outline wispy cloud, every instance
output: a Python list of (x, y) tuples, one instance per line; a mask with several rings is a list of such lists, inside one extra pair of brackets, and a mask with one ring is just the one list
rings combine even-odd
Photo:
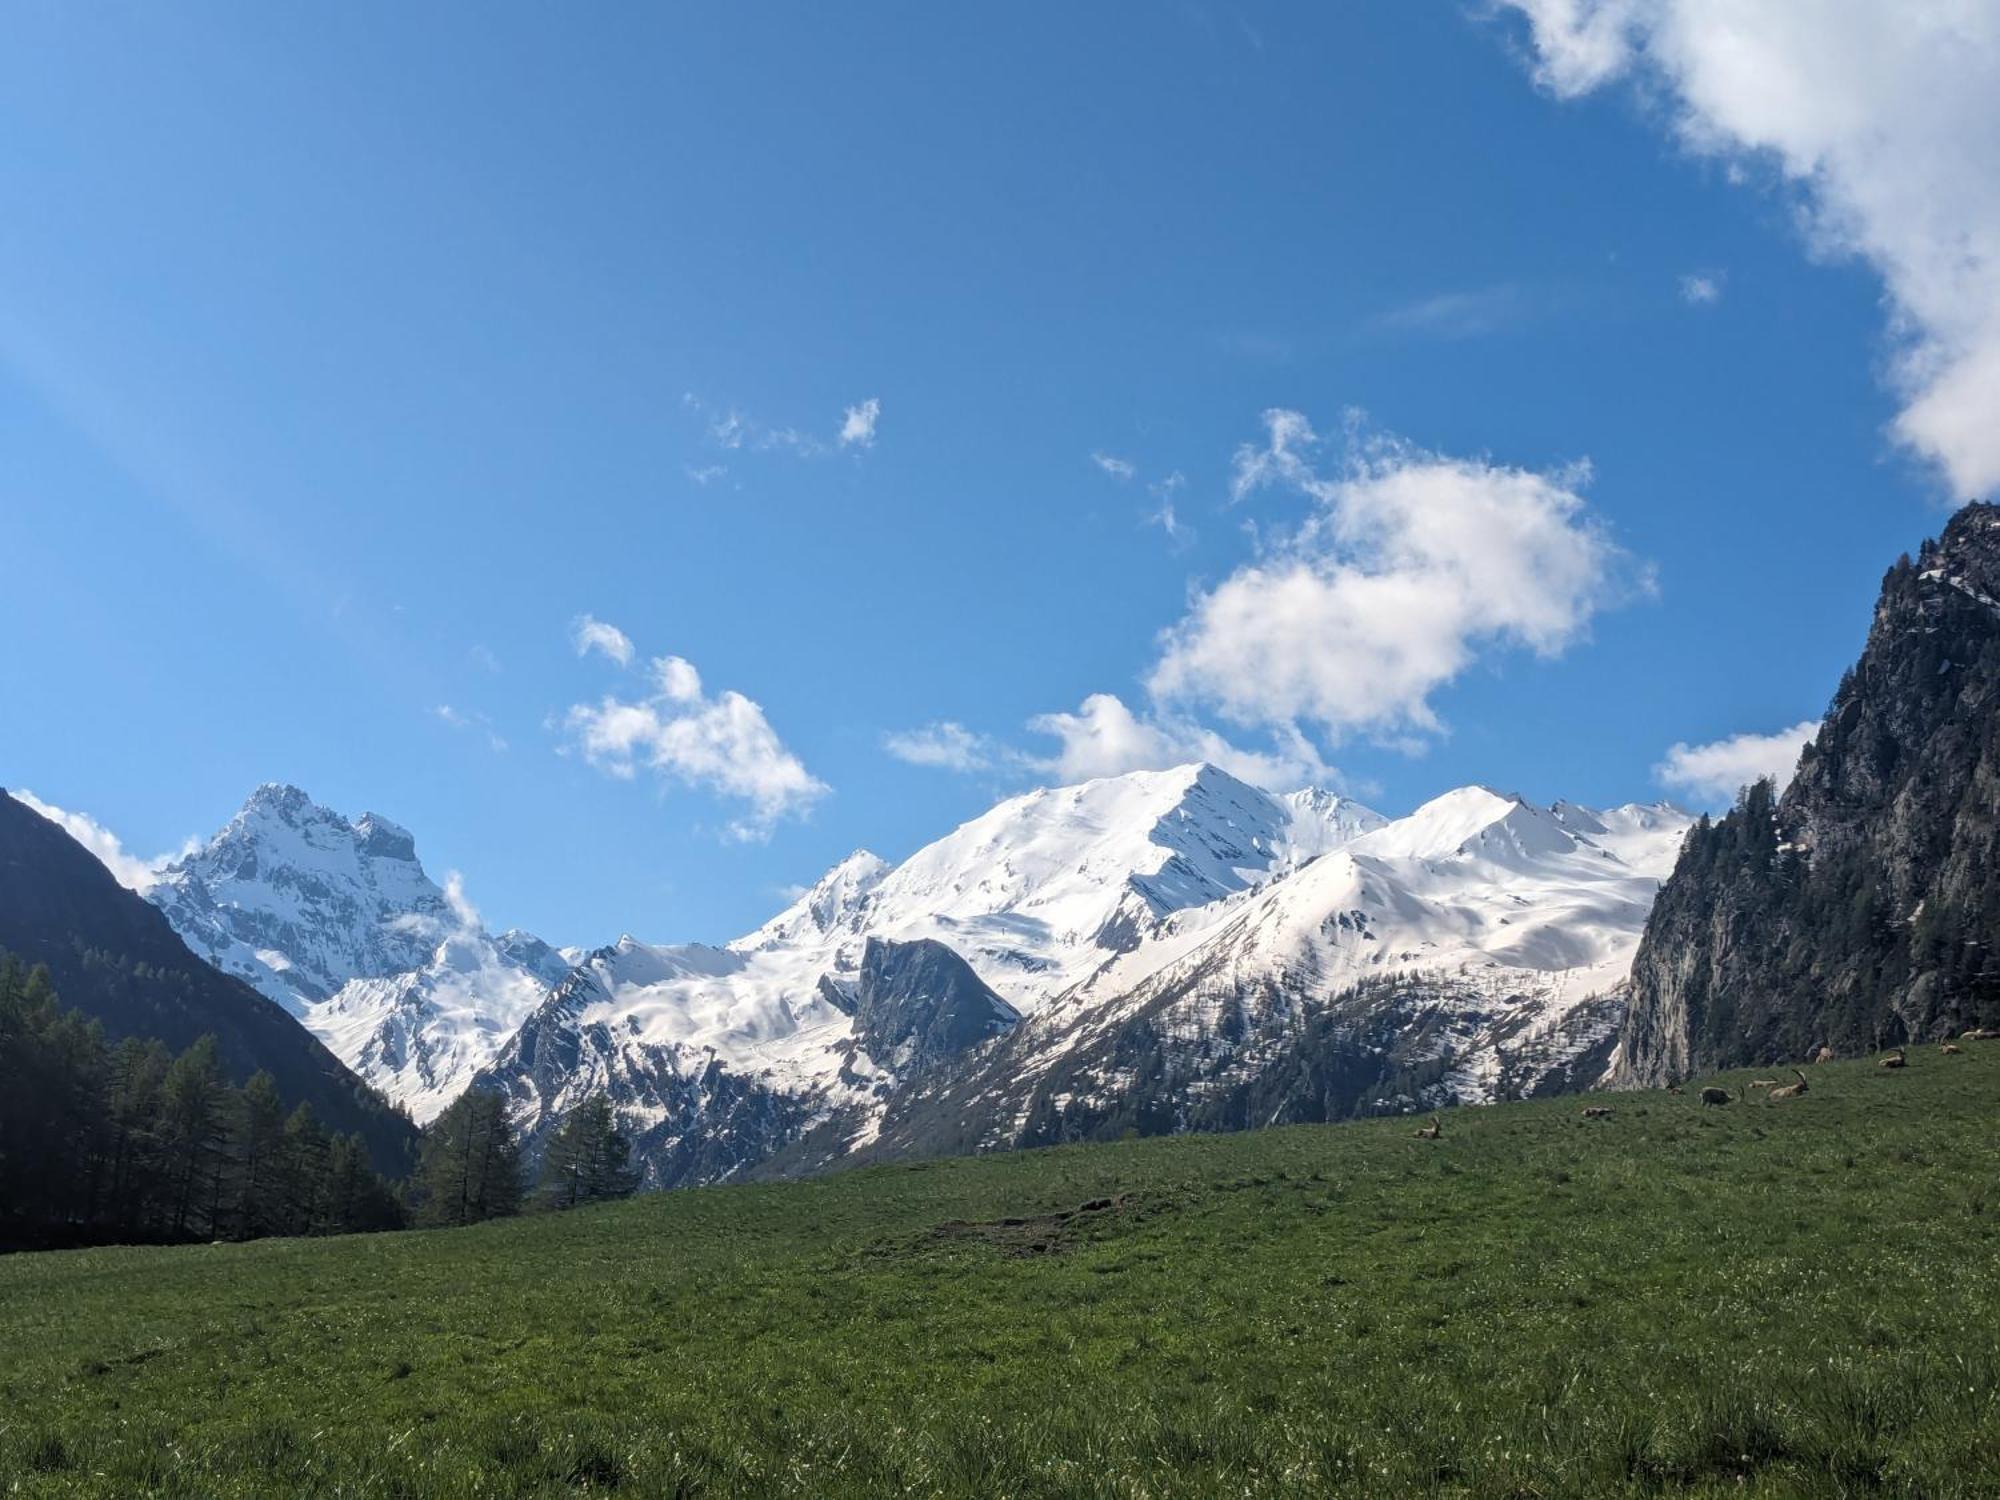
[(1725, 277), (1719, 272), (1685, 274), (1680, 278), (1679, 287), (1681, 299), (1691, 306), (1709, 306), (1721, 301)]
[(642, 768), (663, 778), (749, 804), (749, 813), (728, 825), (731, 837), (746, 840), (766, 839), (781, 819), (805, 815), (828, 790), (779, 739), (759, 704), (732, 689), (709, 695), (693, 663), (674, 655), (652, 660), (643, 690), (630, 698), (610, 693), (597, 702), (572, 705), (563, 720), (569, 743), (591, 764), (620, 779), (633, 779)]
[(593, 651), (599, 652), (620, 666), (629, 666), (634, 657), (634, 647), (629, 637), (617, 627), (586, 614), (574, 620), (571, 630), (572, 644), (578, 656), (584, 656)]
[(997, 765), (1014, 763), (1019, 756), (984, 735), (976, 734), (955, 721), (939, 721), (915, 730), (889, 732), (883, 736), (883, 748), (893, 757), (913, 765), (963, 772), (989, 770)]
[(1820, 725), (1809, 720), (1769, 734), (1743, 733), (1703, 744), (1675, 743), (1654, 770), (1658, 781), (1709, 803), (1723, 803), (1732, 799), (1740, 788), (1759, 779), (1772, 779), (1781, 790), (1790, 782), (1804, 747), (1816, 738)]
[(1092, 463), (1102, 472), (1122, 482), (1129, 481), (1135, 477), (1137, 471), (1135, 465), (1129, 460), (1099, 451), (1094, 451), (1090, 456)]
[(1178, 469), (1161, 480), (1149, 484), (1148, 491), (1157, 503), (1157, 508), (1145, 518), (1148, 524), (1159, 526), (1175, 549), (1180, 550), (1193, 543), (1195, 531), (1178, 516), (1176, 498), (1186, 486), (1185, 476)]
[[(793, 425), (769, 425), (737, 407), (716, 407), (694, 392), (683, 394), (683, 405), (701, 418), (707, 443), (726, 452), (785, 452), (801, 458), (821, 458), (843, 451), (863, 452), (874, 446), (882, 410), (881, 400), (873, 396), (844, 409), (841, 420), (829, 439)], [(719, 465), (684, 466), (690, 477), (703, 484), (726, 471)]]
[(1438, 292), (1384, 311), (1369, 319), (1368, 329), (1380, 333), (1398, 333), (1437, 339), (1454, 340), (1484, 336), (1516, 328), (1529, 321), (1537, 308), (1537, 301), (1518, 285), (1506, 283), (1484, 288)]
[(1777, 173), (1802, 206), (1801, 220), (1816, 253), (1861, 258), (1881, 276), (1890, 304), (1895, 386), (1904, 404), (1893, 426), (1898, 440), (1938, 467), (1957, 499), (1969, 500), (2000, 491), (2000, 238), (2000, 8), (1981, 0), (1926, 4), (1809, 4), (1785, 0), (1499, 0), (1528, 23), (1537, 80), (1557, 98), (1576, 98), (1627, 77), (1669, 106), (1659, 114), (1686, 149), (1723, 160), (1739, 181)]
[(495, 754), (509, 750), (509, 744), (495, 729), (487, 716), (476, 711), (463, 710), (448, 704), (439, 704), (432, 711), (434, 717), (453, 729), (480, 735)]
[(15, 788), (9, 794), (60, 827), (99, 860), (121, 885), (142, 894), (158, 883), (163, 868), (195, 846), (196, 840), (190, 839), (177, 854), (143, 858), (130, 854), (116, 835), (89, 815), (67, 810), (45, 801), (27, 789)]

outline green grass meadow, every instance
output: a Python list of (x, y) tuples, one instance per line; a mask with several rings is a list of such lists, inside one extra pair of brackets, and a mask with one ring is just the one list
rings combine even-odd
[[(1806, 1099), (1703, 1108), (1691, 1093), (1573, 1097), (1446, 1113), (1440, 1142), (1413, 1139), (1411, 1119), (1148, 1141), (874, 1169), (796, 1184), (705, 1189), (465, 1230), (195, 1247), (94, 1250), (0, 1258), (0, 1495), (99, 1495), (1172, 1496), (2000, 1495), (2000, 1041), (1951, 1058), (1923, 1048), (1900, 1075), (1855, 1062), (1814, 1068)], [(1584, 1102), (1610, 1103), (1610, 1120), (1582, 1120)]]

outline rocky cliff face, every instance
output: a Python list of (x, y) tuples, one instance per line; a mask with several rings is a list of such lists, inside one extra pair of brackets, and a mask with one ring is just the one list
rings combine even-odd
[(1823, 1044), (1845, 1054), (1940, 1035), (2000, 1019), (2000, 694), (2000, 507), (1974, 504), (1957, 513), (1939, 538), (1889, 569), (1862, 657), (1840, 685), (1820, 732), (1781, 797), (1768, 784), (1750, 788), (1727, 817), (1696, 826), (1654, 908), (1637, 958), (1617, 1066), (1619, 1080), (1641, 1087), (1720, 1066), (1769, 1063), (1808, 1056)]

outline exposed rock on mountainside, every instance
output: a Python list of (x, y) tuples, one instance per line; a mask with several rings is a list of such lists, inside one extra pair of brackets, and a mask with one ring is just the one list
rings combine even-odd
[(1841, 683), (1822, 727), (1781, 797), (1765, 783), (1749, 790), (1727, 817), (1695, 828), (1651, 916), (1633, 974), (1631, 1009), (1621, 1038), (1618, 1077), (1641, 1086), (1717, 1067), (1805, 1057), (1824, 1044), (1846, 1054), (2000, 1021), (2000, 674), (2000, 508), (1981, 503), (1958, 511), (1939, 538), (1888, 570), (1862, 657)]
[(570, 966), (550, 946), (523, 932), (490, 937), (455, 886), (441, 889), (425, 874), (408, 831), (371, 812), (351, 822), (291, 786), (266, 785), (207, 843), (166, 867), (148, 895), (195, 951), (226, 972), (239, 976), (297, 1017), (360, 1075), (427, 1121), (456, 1097)]
[(101, 1023), (108, 1038), (157, 1038), (173, 1051), (183, 1050), (207, 1033), (216, 1036), (222, 1066), (239, 1083), (261, 1068), (271, 1074), (286, 1101), (310, 1104), (322, 1122), (338, 1132), (360, 1132), (379, 1172), (399, 1177), (410, 1168), (415, 1131), (291, 1016), (241, 980), (217, 971), (188, 949), (159, 911), (115, 881), (98, 859), (55, 824), (9, 796), (0, 795), (0, 947), (28, 962), (46, 964), (63, 1003)]

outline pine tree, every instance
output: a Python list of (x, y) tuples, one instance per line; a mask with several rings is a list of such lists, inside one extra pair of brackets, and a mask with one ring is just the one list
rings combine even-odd
[(636, 1189), (638, 1177), (631, 1167), (629, 1140), (618, 1130), (616, 1118), (606, 1094), (594, 1094), (573, 1110), (546, 1149), (535, 1197), (536, 1207), (553, 1210), (569, 1209), (584, 1203), (628, 1196)]
[(169, 1225), (175, 1237), (186, 1236), (197, 1224), (197, 1216), (209, 1200), (225, 1137), (226, 1089), (219, 1070), (214, 1037), (204, 1037), (173, 1061), (162, 1085), (162, 1133), (172, 1207)]
[(279, 1197), (283, 1233), (298, 1235), (315, 1233), (323, 1230), (323, 1198), (332, 1143), (309, 1103), (301, 1102), (285, 1120), (280, 1148), (282, 1188)]
[(522, 1194), (519, 1149), (506, 1116), (505, 1101), (497, 1094), (474, 1089), (459, 1098), (425, 1131), (416, 1178), (419, 1221), (429, 1226), (462, 1225), (518, 1212)]
[(127, 1037), (111, 1055), (105, 1101), (107, 1173), (106, 1215), (110, 1223), (130, 1235), (154, 1226), (159, 1207), (162, 1104), (165, 1078), (172, 1061), (163, 1043)]
[(274, 1080), (268, 1072), (260, 1070), (244, 1085), (237, 1100), (236, 1141), (238, 1172), (233, 1229), (239, 1237), (246, 1238), (281, 1232), (285, 1220), (284, 1107)]

